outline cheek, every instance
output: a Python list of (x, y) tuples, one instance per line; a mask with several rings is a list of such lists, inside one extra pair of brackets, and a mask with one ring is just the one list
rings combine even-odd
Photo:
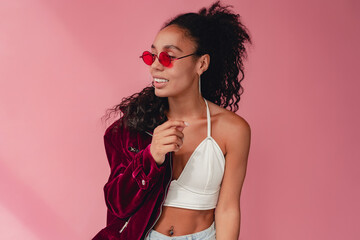
[(186, 64), (176, 65), (169, 69), (170, 70), (170, 74), (175, 78), (189, 79), (189, 80), (194, 78), (197, 74), (196, 72), (194, 63), (190, 63)]
[(195, 77), (193, 72), (188, 69), (186, 70), (183, 69), (182, 71), (174, 71), (172, 75), (170, 76), (172, 81), (173, 81), (174, 85), (181, 87), (187, 86), (190, 85), (194, 78)]

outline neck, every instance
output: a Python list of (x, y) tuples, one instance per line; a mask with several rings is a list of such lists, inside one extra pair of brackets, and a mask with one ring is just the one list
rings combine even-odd
[(197, 95), (191, 94), (193, 95), (184, 95), (180, 97), (168, 97), (169, 106), (169, 110), (167, 114), (168, 119), (175, 120), (188, 120), (201, 118), (202, 116), (206, 115), (206, 105), (203, 98), (200, 94), (195, 94)]

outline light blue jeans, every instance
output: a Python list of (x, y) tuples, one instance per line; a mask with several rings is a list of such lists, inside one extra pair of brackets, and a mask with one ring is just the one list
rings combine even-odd
[(152, 229), (149, 233), (145, 240), (216, 240), (216, 235), (215, 222), (213, 222), (211, 226), (208, 228), (202, 231), (187, 235), (178, 236), (170, 237), (160, 233)]

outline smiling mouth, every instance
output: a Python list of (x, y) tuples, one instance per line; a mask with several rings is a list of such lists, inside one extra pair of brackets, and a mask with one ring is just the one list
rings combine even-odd
[(169, 80), (165, 79), (154, 78), (154, 81), (158, 83), (162, 83), (169, 82)]

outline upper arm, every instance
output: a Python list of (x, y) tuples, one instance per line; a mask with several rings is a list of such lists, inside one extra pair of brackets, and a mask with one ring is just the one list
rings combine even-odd
[(225, 169), (224, 175), (222, 183), (217, 207), (217, 210), (223, 210), (231, 208), (240, 209), (240, 199), (241, 191), (245, 177), (246, 173), (247, 163), (250, 146), (251, 136), (251, 130), (249, 124), (242, 118), (236, 115), (226, 126), (223, 132), (227, 132), (226, 137), (227, 135), (225, 146), (226, 146)]

